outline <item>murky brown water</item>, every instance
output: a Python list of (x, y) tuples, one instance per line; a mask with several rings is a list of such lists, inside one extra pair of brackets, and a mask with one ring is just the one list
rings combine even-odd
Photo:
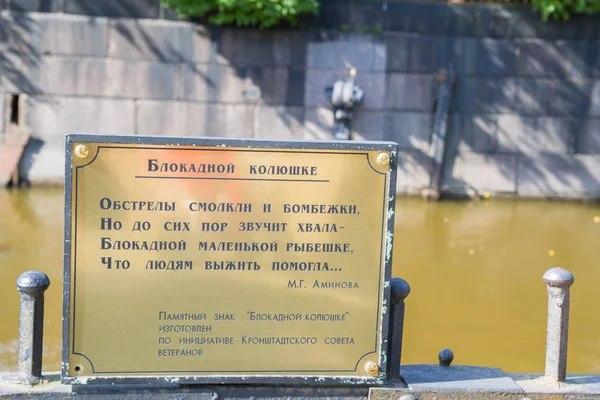
[[(541, 277), (545, 270), (556, 265), (570, 269), (577, 279), (572, 291), (571, 325), (569, 347), (569, 373), (600, 373), (600, 341), (596, 332), (600, 326), (600, 294), (594, 289), (600, 281), (600, 268), (596, 265), (600, 257), (600, 218), (593, 218), (600, 215), (600, 206), (551, 202), (512, 201), (458, 202), (429, 203), (419, 199), (400, 199), (397, 204), (394, 262), (394, 275), (403, 277), (411, 284), (412, 292), (408, 298), (403, 363), (436, 363), (438, 350), (447, 346), (455, 351), (455, 363), (498, 367), (511, 372), (543, 372), (545, 338), (546, 292)], [(16, 365), (19, 298), (14, 282), (20, 273), (30, 269), (38, 269), (48, 273), (52, 283), (46, 294), (44, 370), (58, 370), (60, 362), (62, 279), (63, 201), (62, 188), (37, 189), (17, 191), (0, 190), (0, 371), (14, 370)]]

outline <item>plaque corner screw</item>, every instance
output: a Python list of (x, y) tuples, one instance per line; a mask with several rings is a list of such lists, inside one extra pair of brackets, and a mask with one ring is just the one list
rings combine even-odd
[(370, 361), (365, 364), (365, 369), (368, 374), (372, 376), (377, 376), (379, 372), (379, 367), (375, 362), (371, 361)]
[(389, 164), (390, 160), (390, 158), (389, 154), (385, 153), (380, 153), (377, 158), (377, 160), (378, 164), (382, 165), (386, 165)]
[(76, 156), (80, 158), (85, 158), (88, 156), (89, 152), (89, 150), (87, 146), (83, 144), (80, 144), (76, 146), (74, 150)]

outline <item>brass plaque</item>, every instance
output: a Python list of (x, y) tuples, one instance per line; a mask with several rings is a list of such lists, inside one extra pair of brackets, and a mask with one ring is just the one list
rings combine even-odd
[(73, 384), (128, 382), (189, 383), (381, 383), (385, 377), (388, 328), (387, 324), (397, 148), (393, 142), (293, 142), (124, 136), (66, 135), (65, 304), (62, 381)]

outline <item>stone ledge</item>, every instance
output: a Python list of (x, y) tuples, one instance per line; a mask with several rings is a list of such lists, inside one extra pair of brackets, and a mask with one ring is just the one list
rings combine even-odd
[(147, 399), (160, 400), (223, 400), (227, 399), (266, 400), (287, 400), (291, 399), (300, 400), (367, 400), (369, 387), (334, 387), (249, 385), (245, 386), (233, 385), (222, 385), (214, 386), (204, 385), (174, 386), (170, 387), (166, 386), (148, 387), (150, 386), (116, 385), (105, 386), (99, 385), (84, 385), (78, 386), (64, 385), (60, 383), (60, 377), (58, 373), (49, 373), (43, 377), (48, 381), (34, 387), (5, 383), (5, 379), (11, 374), (0, 373), (0, 399), (20, 399), (24, 397), (42, 399), (96, 399), (103, 398), (121, 400)]
[(33, 387), (7, 383), (3, 381), (9, 374), (0, 372), (0, 399), (19, 399), (24, 397), (42, 399), (91, 399), (108, 398), (120, 400), (152, 398), (156, 400), (169, 399), (187, 400), (196, 399), (202, 400), (229, 399), (282, 400), (286, 399), (305, 400), (384, 400), (396, 400), (405, 396), (416, 400), (443, 399), (462, 399), (523, 400), (525, 396), (541, 400), (561, 398), (578, 399), (596, 398), (600, 393), (600, 375), (588, 375), (576, 374), (568, 375), (566, 383), (558, 385), (544, 380), (541, 374), (506, 373), (496, 368), (465, 366), (441, 367), (437, 365), (411, 365), (402, 367), (401, 372), (408, 385), (408, 389), (401, 381), (391, 382), (383, 387), (296, 387), (252, 386), (210, 386), (158, 387), (115, 385), (111, 386), (79, 386), (61, 385), (58, 372), (45, 375), (47, 382)]
[(572, 374), (567, 376), (566, 382), (557, 385), (549, 381), (541, 374), (510, 373), (508, 374), (526, 393), (536, 393), (569, 394), (575, 393), (600, 395), (600, 375), (580, 374)]
[(476, 390), (514, 392), (522, 392), (522, 389), (505, 373), (501, 369), (470, 366), (457, 366), (443, 367), (436, 365), (410, 365), (401, 367), (401, 374), (409, 388), (430, 389)]

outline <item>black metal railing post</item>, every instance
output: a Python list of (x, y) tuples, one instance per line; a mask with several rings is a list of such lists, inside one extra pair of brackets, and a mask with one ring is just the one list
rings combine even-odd
[(388, 342), (389, 347), (388, 350), (387, 378), (396, 378), (400, 376), (400, 364), (402, 348), (403, 329), (405, 310), (405, 299), (410, 292), (410, 286), (406, 281), (400, 278), (392, 278), (391, 283), (391, 307), (389, 324), (390, 328), (390, 336)]

